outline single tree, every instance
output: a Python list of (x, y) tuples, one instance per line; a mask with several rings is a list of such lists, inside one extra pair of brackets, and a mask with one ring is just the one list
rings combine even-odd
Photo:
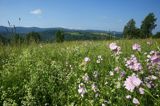
[(155, 17), (154, 13), (149, 13), (142, 22), (141, 29), (141, 37), (143, 38), (147, 38), (151, 36), (152, 35), (152, 31), (157, 25), (155, 23), (157, 19)]
[(136, 25), (136, 21), (135, 23), (134, 19), (131, 19), (125, 26), (123, 32), (123, 37), (126, 38), (136, 38), (137, 37), (136, 34), (138, 31), (138, 30), (135, 25)]
[(64, 33), (62, 31), (58, 30), (56, 33), (56, 40), (55, 38), (56, 42), (63, 42), (64, 40)]

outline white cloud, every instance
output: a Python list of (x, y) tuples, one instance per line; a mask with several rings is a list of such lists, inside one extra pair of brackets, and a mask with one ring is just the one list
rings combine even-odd
[(42, 14), (42, 10), (40, 9), (36, 9), (29, 12), (32, 14), (37, 15), (38, 15)]

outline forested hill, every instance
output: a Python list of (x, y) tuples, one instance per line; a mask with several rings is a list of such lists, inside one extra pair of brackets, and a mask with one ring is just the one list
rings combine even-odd
[(27, 33), (32, 32), (37, 32), (42, 36), (40, 37), (44, 40), (49, 40), (54, 39), (55, 34), (58, 30), (62, 30), (63, 31), (65, 35), (65, 39), (68, 40), (88, 40), (92, 39), (90, 40), (99, 39), (109, 39), (107, 38), (112, 37), (117, 38), (122, 36), (122, 33), (121, 32), (111, 31), (95, 30), (80, 30), (74, 29), (58, 28), (46, 28), (30, 27), (8, 27), (0, 26), (0, 34), (7, 38), (9, 38), (13, 35), (11, 34), (15, 32), (17, 33), (21, 35), (21, 36), (25, 36)]

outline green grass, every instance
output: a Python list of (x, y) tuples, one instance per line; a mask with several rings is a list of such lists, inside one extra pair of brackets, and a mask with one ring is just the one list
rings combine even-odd
[[(148, 75), (148, 70), (147, 70), (145, 61), (146, 57), (145, 52), (149, 53), (152, 49), (160, 52), (160, 39), (147, 39), (143, 40), (139, 39), (136, 40), (127, 40), (105, 41), (76, 41), (60, 43), (42, 44), (35, 44), (28, 46), (24, 45), (18, 46), (0, 46), (0, 105), (9, 106), (18, 106), (22, 105), (27, 106), (43, 106), (49, 104), (49, 106), (65, 106), (63, 105), (72, 106), (76, 105), (79, 106), (99, 106), (103, 104), (114, 106), (130, 106), (134, 105), (131, 100), (126, 99), (126, 95), (130, 95), (133, 97), (137, 98), (142, 106), (147, 106), (160, 105), (160, 92), (159, 90), (160, 86), (160, 82), (158, 79), (155, 83), (158, 87), (151, 89), (149, 89), (143, 86), (147, 92), (143, 95), (139, 94), (137, 89), (132, 93), (126, 90), (123, 85), (126, 78), (134, 72), (126, 68), (124, 58), (128, 58), (131, 54), (135, 54), (136, 56), (143, 66), (144, 75), (138, 74), (141, 78)], [(122, 53), (118, 59), (111, 54), (113, 54), (108, 47), (111, 42), (115, 42), (122, 48)], [(120, 75), (115, 73), (114, 76), (110, 76), (109, 72), (115, 70), (113, 69), (118, 66), (128, 74), (119, 80)], [(78, 85), (83, 82), (87, 90), (87, 92), (82, 99), (81, 95), (78, 92)], [(91, 85), (94, 81), (97, 85), (99, 90), (98, 92), (99, 96), (95, 98), (95, 94), (91, 88)], [(133, 51), (131, 47), (135, 43), (141, 44), (142, 50), (143, 51), (139, 52)], [(85, 83), (82, 78), (86, 72), (90, 79), (88, 83)], [(93, 77), (93, 71), (98, 71), (99, 75), (98, 80)], [(96, 63), (98, 55), (101, 55), (103, 59), (100, 64)], [(85, 64), (83, 59), (88, 56), (91, 60), (89, 63)], [(151, 45), (147, 45), (146, 41), (151, 41), (154, 43)], [(117, 88), (117, 83), (119, 83), (121, 87)], [(160, 71), (157, 75), (158, 78), (160, 78)]]

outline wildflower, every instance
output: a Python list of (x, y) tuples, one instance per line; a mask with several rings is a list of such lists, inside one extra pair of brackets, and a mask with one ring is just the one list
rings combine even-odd
[(144, 94), (144, 89), (140, 87), (139, 90), (140, 94)]
[(106, 81), (105, 84), (106, 85), (109, 83)]
[(100, 63), (101, 63), (101, 62), (103, 59), (101, 55), (99, 55), (97, 61), (95, 62)]
[(141, 65), (138, 61), (136, 57), (133, 55), (130, 56), (132, 57), (128, 58), (130, 59), (126, 61), (126, 65), (124, 66), (128, 67), (128, 68), (133, 70), (136, 71), (142, 70), (142, 66)]
[(157, 77), (153, 75), (149, 76), (151, 77), (151, 80), (156, 80), (157, 78)]
[(84, 60), (85, 62), (89, 62), (90, 60), (90, 58), (89, 57), (85, 57)]
[(131, 95), (127, 95), (126, 97), (127, 99), (131, 99), (132, 98)]
[(138, 87), (142, 82), (137, 76), (133, 75), (131, 76), (130, 76), (125, 80), (124, 85), (126, 89), (132, 92), (134, 92), (132, 91), (136, 88), (134, 87)]
[(137, 105), (139, 105), (140, 104), (137, 98), (133, 98), (133, 103)]
[(120, 67), (117, 67), (113, 70), (118, 73), (120, 71)]
[(97, 72), (99, 71), (94, 71), (93, 74), (94, 78), (98, 78), (99, 73)]
[(115, 74), (111, 71), (109, 72), (110, 76), (113, 76)]
[(103, 102), (102, 105), (102, 106), (106, 106)]
[(148, 54), (147, 57), (149, 59), (145, 60), (149, 63), (147, 63), (148, 69), (152, 69), (157, 68), (155, 69), (160, 70), (160, 52), (156, 51), (151, 51), (149, 56)]
[(99, 59), (95, 62), (100, 63), (101, 61)]
[(80, 97), (84, 97), (84, 95), (87, 91), (84, 84), (82, 83), (79, 84), (78, 93), (82, 96)]
[(103, 60), (102, 56), (100, 55), (99, 54), (98, 59)]
[(139, 44), (135, 43), (132, 47), (133, 50), (137, 51), (141, 51), (141, 46)]
[(153, 64), (160, 63), (160, 53), (154, 53), (156, 54), (152, 55), (150, 59)]
[(122, 77), (124, 77), (126, 74), (125, 70), (124, 72), (123, 70), (120, 75)]
[(118, 55), (122, 52), (120, 52), (121, 49), (119, 45), (118, 47), (116, 43), (111, 43), (109, 46), (109, 47), (111, 50), (112, 51), (117, 55)]
[(121, 83), (118, 81), (114, 84), (116, 84), (116, 87), (117, 89), (121, 87)]
[(146, 83), (146, 86), (149, 88), (151, 88), (151, 84), (150, 83)]
[(117, 45), (116, 43), (111, 43), (109, 46), (109, 47), (112, 51), (116, 50), (118, 46)]
[(87, 73), (85, 73), (85, 74), (82, 78), (84, 81), (85, 82), (87, 83), (89, 81), (89, 77)]
[(144, 55), (147, 55), (147, 52), (144, 52)]
[(99, 93), (96, 93), (95, 95), (96, 99), (99, 95)]
[(96, 84), (94, 83), (90, 86), (92, 86), (92, 90), (95, 92), (99, 91), (98, 90), (98, 88)]

